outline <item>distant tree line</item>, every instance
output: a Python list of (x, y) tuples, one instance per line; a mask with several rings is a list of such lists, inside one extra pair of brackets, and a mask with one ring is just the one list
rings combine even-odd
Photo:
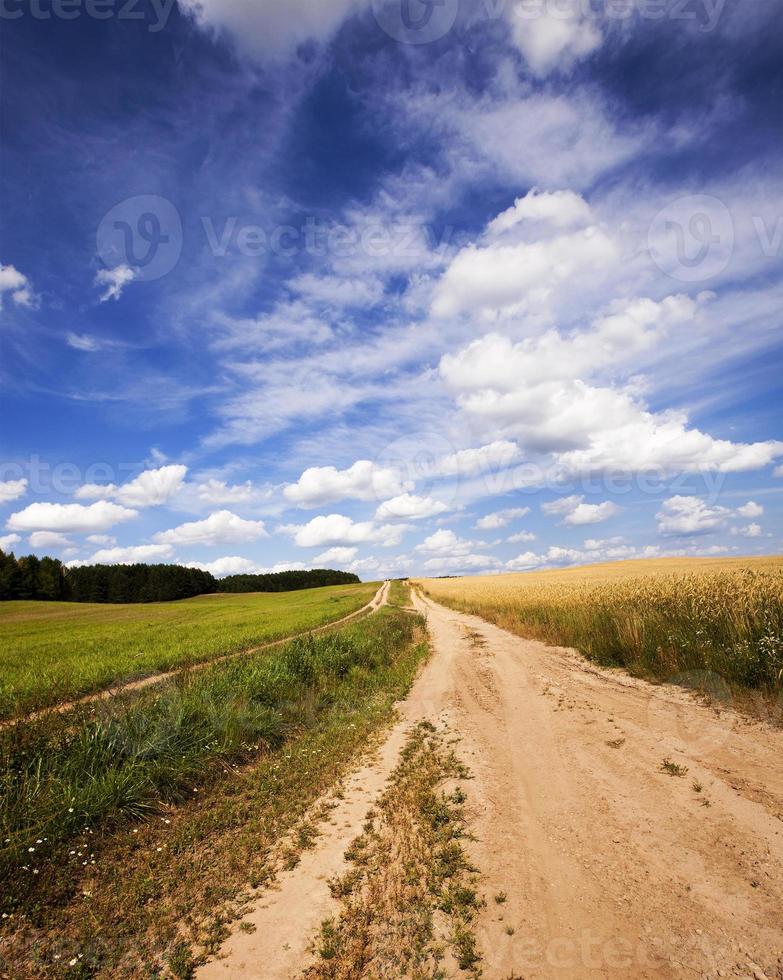
[(259, 575), (235, 575), (219, 581), (207, 571), (170, 564), (94, 565), (66, 568), (60, 560), (47, 557), (39, 558), (33, 555), (17, 558), (0, 550), (0, 600), (23, 599), (105, 603), (132, 603), (176, 600), (214, 592), (282, 592), (328, 585), (355, 583), (360, 581), (356, 575), (339, 571), (323, 569), (274, 573)]
[(322, 569), (296, 570), (264, 574), (240, 574), (227, 577), (217, 582), (217, 590), (221, 592), (241, 593), (248, 592), (284, 592), (323, 586), (359, 583), (361, 579), (355, 574), (336, 570)]

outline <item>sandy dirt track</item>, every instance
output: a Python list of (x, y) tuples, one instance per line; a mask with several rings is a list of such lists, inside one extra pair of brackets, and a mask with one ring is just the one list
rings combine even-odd
[[(359, 832), (366, 809), (381, 789), (411, 724), (423, 718), (445, 722), (462, 738), (457, 751), (475, 775), (468, 788), (472, 857), (482, 873), (486, 903), (477, 924), (485, 978), (714, 977), (783, 978), (783, 734), (732, 712), (702, 705), (677, 687), (651, 685), (618, 672), (598, 669), (573, 652), (522, 639), (478, 618), (456, 613), (417, 595), (415, 605), (427, 618), (434, 652), (402, 708), (402, 719), (375, 761), (356, 775), (315, 849), (253, 910), (254, 934), (236, 933), (224, 948), (225, 957), (200, 970), (199, 977), (295, 977), (307, 962), (306, 949), (322, 917), (334, 912), (325, 879), (341, 870), (344, 845)], [(666, 758), (688, 772), (673, 776), (660, 768)], [(508, 896), (501, 906), (493, 898), (502, 891)]]

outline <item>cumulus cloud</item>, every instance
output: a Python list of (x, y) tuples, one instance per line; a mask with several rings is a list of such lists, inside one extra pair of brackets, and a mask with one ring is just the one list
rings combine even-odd
[(490, 513), (480, 518), (476, 523), (475, 527), (480, 530), (493, 530), (502, 528), (506, 526), (514, 520), (527, 515), (530, 511), (530, 507), (522, 507), (520, 508), (508, 508), (498, 511)]
[(417, 546), (416, 550), (422, 552), (455, 556), (468, 554), (479, 543), (459, 538), (451, 529), (440, 529), (427, 537), (422, 543)]
[(126, 264), (122, 264), (110, 269), (102, 269), (97, 272), (94, 282), (96, 286), (104, 287), (103, 291), (99, 298), (99, 304), (111, 299), (118, 300), (127, 284), (133, 281), (138, 275), (138, 270)]
[(522, 531), (510, 536), (507, 540), (508, 543), (517, 543), (530, 542), (536, 539), (536, 534), (528, 531)]
[(16, 306), (32, 307), (36, 305), (36, 298), (33, 293), (31, 284), (29, 279), (12, 265), (4, 265), (0, 262), (0, 311), (3, 307), (3, 301), (6, 293), (9, 293), (12, 301)]
[(212, 478), (197, 484), (197, 492), (200, 500), (212, 505), (249, 503), (257, 499), (260, 495), (249, 480), (242, 484), (229, 485), (226, 481)]
[(368, 460), (359, 460), (345, 470), (339, 470), (332, 466), (312, 467), (305, 470), (297, 482), (284, 487), (284, 496), (299, 507), (315, 507), (344, 499), (371, 500), (395, 496), (412, 487), (409, 481), (403, 481), (394, 469), (376, 464)]
[(325, 566), (334, 565), (342, 566), (352, 562), (355, 558), (358, 552), (357, 547), (341, 546), (337, 546), (326, 550), (313, 558), (311, 562), (315, 565), (321, 565)]
[(289, 55), (300, 45), (307, 41), (326, 41), (331, 37), (346, 17), (359, 7), (359, 0), (320, 0), (316, 4), (310, 0), (287, 0), (286, 4), (275, 0), (254, 0), (253, 4), (242, 0), (179, 0), (180, 9), (191, 15), (204, 30), (228, 34), (242, 51), (251, 56), (261, 58), (281, 58)]
[(112, 498), (127, 506), (136, 507), (158, 506), (164, 503), (180, 490), (188, 468), (183, 465), (173, 464), (143, 472), (134, 479), (120, 486), (95, 484), (85, 484), (75, 492), (76, 499)]
[(437, 460), (430, 475), (439, 476), (470, 476), (485, 472), (494, 472), (510, 466), (520, 458), (521, 452), (517, 444), (509, 440), (497, 440), (481, 447), (464, 449), (444, 456)]
[(70, 567), (76, 567), (94, 564), (102, 564), (113, 565), (117, 564), (154, 563), (171, 557), (173, 550), (170, 545), (154, 544), (144, 544), (135, 546), (101, 549), (95, 552), (87, 559), (68, 562)]
[(15, 545), (21, 542), (21, 538), (20, 535), (14, 533), (0, 537), (0, 550), (7, 552)]
[[(656, 558), (661, 556), (661, 549), (657, 546), (645, 546), (637, 547), (624, 543), (624, 539), (617, 537), (606, 539), (586, 539), (583, 548), (566, 548), (558, 546), (550, 546), (546, 551), (539, 553), (528, 551), (507, 562), (504, 567), (509, 571), (526, 571), (540, 568), (559, 567), (623, 560)], [(685, 554), (685, 551), (670, 552), (670, 554)], [(715, 553), (724, 552), (726, 548), (718, 548)]]
[(664, 502), (660, 510), (656, 515), (659, 533), (669, 536), (686, 536), (706, 534), (723, 529), (726, 525), (727, 518), (731, 515), (731, 511), (719, 505), (709, 506), (698, 497), (677, 495)]
[(101, 499), (88, 506), (77, 504), (35, 503), (18, 512), (12, 514), (6, 523), (7, 529), (15, 531), (33, 531), (40, 530), (70, 532), (102, 532), (119, 523), (125, 522), (139, 516), (137, 511)]
[(732, 532), (746, 538), (757, 538), (762, 536), (762, 528), (757, 522), (752, 522), (747, 525), (732, 530)]
[(86, 537), (86, 541), (92, 544), (108, 546), (116, 544), (116, 538), (110, 535), (100, 534), (91, 534)]
[(543, 504), (541, 508), (544, 513), (552, 515), (563, 515), (563, 525), (575, 526), (599, 523), (611, 518), (620, 512), (620, 508), (611, 501), (606, 501), (599, 504), (589, 504), (584, 502), (584, 496), (574, 495)]
[(563, 334), (556, 330), (517, 343), (498, 333), (488, 334), (456, 353), (441, 358), (440, 375), (471, 422), (520, 439), (525, 449), (552, 454), (562, 475), (609, 470), (628, 472), (653, 471), (675, 472), (712, 470), (733, 472), (762, 467), (783, 453), (783, 442), (771, 441), (743, 444), (715, 438), (689, 426), (686, 414), (678, 411), (650, 412), (640, 397), (638, 378), (610, 385), (603, 380), (609, 372), (631, 372), (635, 358), (652, 348), (672, 327), (697, 316), (698, 303), (679, 294), (658, 302), (647, 299), (635, 299), (594, 320), (589, 329)]
[(747, 503), (739, 507), (736, 512), (738, 515), (747, 518), (753, 518), (761, 516), (764, 512), (763, 506), (753, 501), (748, 501)]
[(603, 229), (592, 226), (585, 229), (566, 233), (549, 239), (511, 244), (493, 243), (484, 246), (470, 245), (456, 255), (435, 288), (431, 312), (437, 317), (450, 317), (465, 313), (489, 319), (520, 316), (531, 308), (544, 305), (552, 293), (566, 282), (572, 290), (581, 279), (593, 282), (615, 268), (620, 259), (619, 246)]
[(404, 524), (388, 525), (379, 525), (371, 521), (355, 522), (349, 517), (338, 514), (318, 515), (304, 525), (283, 525), (279, 530), (292, 536), (299, 547), (321, 547), (339, 545), (349, 546), (366, 542), (376, 542), (388, 547), (400, 544), (403, 533), (409, 528)]
[(497, 237), (516, 228), (522, 223), (538, 225), (542, 222), (558, 228), (568, 228), (576, 225), (589, 223), (592, 217), (591, 209), (583, 197), (569, 190), (548, 191), (542, 192), (534, 188), (523, 197), (517, 198), (513, 205), (490, 221), (487, 227), (487, 232), (490, 237)]
[(26, 493), (28, 485), (27, 479), (23, 478), (16, 480), (4, 481), (0, 482), (0, 504), (4, 504), (17, 499)]
[(71, 543), (70, 539), (62, 533), (49, 531), (37, 531), (30, 534), (28, 541), (31, 547), (36, 549), (49, 548), (61, 548), (68, 547)]
[(208, 572), (217, 578), (222, 578), (230, 575), (243, 574), (258, 574), (262, 571), (254, 561), (236, 556), (225, 556), (209, 562), (187, 562), (185, 567), (196, 568)]
[(262, 521), (246, 520), (227, 510), (221, 510), (213, 513), (203, 520), (184, 523), (172, 529), (156, 533), (153, 538), (158, 543), (179, 546), (212, 546), (228, 543), (241, 543), (269, 536)]
[(531, 73), (540, 78), (556, 70), (567, 71), (601, 46), (603, 37), (594, 16), (587, 16), (584, 5), (577, 0), (558, 0), (558, 3), (531, 4), (508, 3), (507, 15), (513, 41), (523, 56)]
[(375, 516), (377, 520), (418, 520), (441, 514), (449, 509), (446, 504), (431, 497), (425, 497), (409, 493), (405, 493), (385, 501), (377, 508)]
[(423, 566), (426, 570), (437, 574), (441, 574), (449, 572), (490, 569), (500, 569), (503, 563), (494, 556), (468, 553), (470, 554), (431, 558), (425, 561)]

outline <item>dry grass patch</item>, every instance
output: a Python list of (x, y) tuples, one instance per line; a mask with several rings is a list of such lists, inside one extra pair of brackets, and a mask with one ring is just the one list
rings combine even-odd
[(384, 795), (369, 816), (362, 835), (353, 842), (346, 855), (352, 865), (345, 875), (330, 884), (341, 905), (339, 916), (324, 922), (316, 946), (319, 959), (305, 974), (307, 980), (351, 980), (361, 978), (430, 978), (442, 976), (440, 964), (449, 954), (460, 970), (477, 977), (480, 959), (473, 930), (474, 915), (482, 903), (476, 889), (478, 873), (471, 867), (462, 845), (466, 833), (463, 812), (465, 794), (456, 782), (470, 776), (433, 725), (422, 721), (413, 732)]

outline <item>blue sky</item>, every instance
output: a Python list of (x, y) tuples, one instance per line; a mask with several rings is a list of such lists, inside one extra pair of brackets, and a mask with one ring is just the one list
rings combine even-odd
[(783, 196), (780, 105), (783, 74), (777, 4), (770, 0), (427, 0), (255, 0), (37, 0), (4, 0), (0, 245), (2, 416), (0, 548), (77, 562), (146, 560), (196, 563), (217, 573), (318, 565), (348, 568), (362, 575), (511, 571), (648, 555), (779, 553), (782, 549), (783, 434), (780, 417)]

